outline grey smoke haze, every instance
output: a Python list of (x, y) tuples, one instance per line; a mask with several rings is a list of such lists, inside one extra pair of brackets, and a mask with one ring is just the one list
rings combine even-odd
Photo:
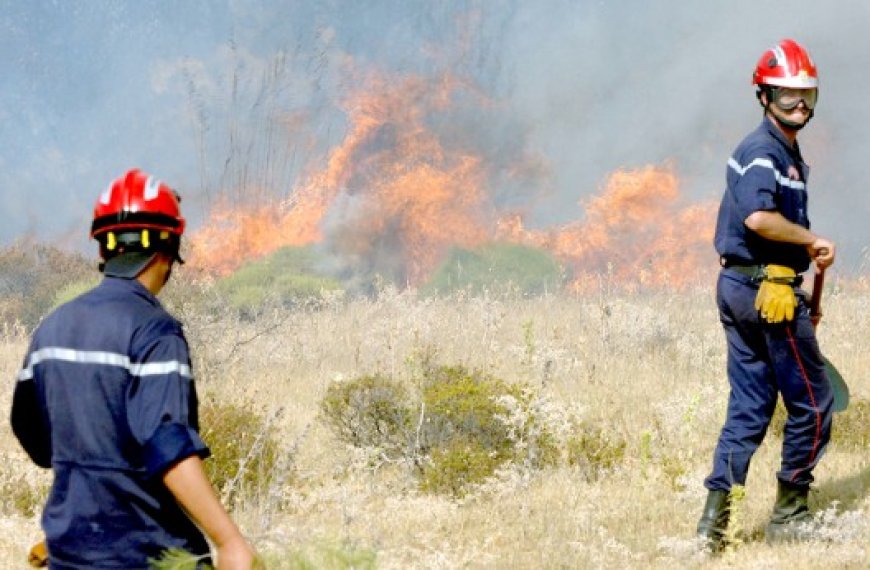
[[(727, 157), (740, 138), (761, 120), (749, 78), (760, 53), (784, 37), (793, 37), (810, 49), (821, 74), (821, 95), (817, 115), (801, 137), (804, 155), (812, 167), (810, 213), (815, 228), (841, 243), (840, 271), (864, 270), (863, 250), (870, 241), (870, 225), (865, 222), (870, 196), (861, 175), (869, 151), (863, 127), (870, 123), (870, 107), (861, 99), (870, 67), (870, 4), (861, 0), (772, 2), (602, 1), (353, 1), (103, 1), (60, 2), (0, 0), (0, 134), (0, 188), (3, 194), (0, 246), (26, 236), (89, 252), (86, 234), (93, 200), (108, 182), (133, 165), (142, 167), (181, 189), (191, 226), (201, 223), (209, 205), (221, 195), (240, 201), (288, 192), (309, 164), (318, 162), (346, 134), (346, 116), (339, 103), (356, 80), (353, 68), (437, 77), (448, 70), (469, 83), (489, 104), (483, 113), (474, 105), (458, 105), (432, 125), (447, 140), (476, 149), (489, 159), (496, 204), (525, 210), (529, 226), (548, 226), (582, 218), (581, 198), (596, 193), (613, 170), (670, 162), (679, 173), (687, 200), (717, 200), (722, 190)], [(525, 158), (537, 165), (519, 184), (498, 173)]]

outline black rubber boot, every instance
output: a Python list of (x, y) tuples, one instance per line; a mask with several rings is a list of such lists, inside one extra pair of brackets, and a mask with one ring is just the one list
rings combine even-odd
[(714, 553), (724, 548), (725, 536), (730, 514), (730, 506), (729, 491), (711, 490), (708, 494), (707, 500), (697, 527), (697, 535), (705, 540), (705, 547)]
[(779, 481), (776, 500), (770, 520), (765, 533), (766, 542), (773, 543), (799, 541), (809, 538), (812, 530), (808, 524), (813, 518), (809, 510), (808, 501), (809, 487), (795, 486)]

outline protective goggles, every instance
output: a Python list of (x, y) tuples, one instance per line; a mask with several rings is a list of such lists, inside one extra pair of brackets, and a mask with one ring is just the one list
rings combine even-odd
[(804, 89), (787, 88), (781, 87), (772, 89), (773, 100), (778, 106), (784, 110), (789, 111), (797, 107), (802, 100), (807, 109), (813, 110), (816, 104), (818, 97), (818, 88)]

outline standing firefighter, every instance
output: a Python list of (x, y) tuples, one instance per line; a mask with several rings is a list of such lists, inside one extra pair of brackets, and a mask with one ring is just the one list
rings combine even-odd
[(801, 537), (800, 523), (809, 520), (808, 493), (813, 471), (829, 442), (833, 396), (805, 300), (799, 289), (801, 275), (813, 261), (819, 270), (834, 263), (835, 244), (811, 231), (807, 215), (807, 165), (803, 162), (796, 136), (812, 117), (818, 96), (817, 70), (806, 49), (788, 38), (762, 55), (753, 75), (757, 98), (764, 109), (762, 124), (742, 141), (728, 162), (726, 188), (718, 214), (715, 243), (723, 267), (717, 282), (717, 302), (728, 345), (727, 368), (730, 390), (726, 419), (714, 454), (712, 472), (704, 481), (709, 494), (696, 532), (712, 550), (722, 546), (729, 515), (729, 492), (734, 485), (744, 485), (752, 456), (764, 438), (780, 393), (788, 413), (784, 431), (780, 471), (776, 472), (778, 492), (766, 535), (768, 541), (792, 540)]
[(215, 544), (218, 568), (251, 568), (254, 553), (221, 505), (203, 470), (202, 459), (210, 453), (198, 434), (197, 403), (187, 344), (180, 323), (163, 309), (156, 296), (168, 280), (175, 261), (181, 262), (178, 249), (185, 225), (174, 190), (139, 170), (131, 170), (112, 184), (96, 203), (91, 234), (99, 243), (104, 278), (98, 286), (52, 312), (35, 331), (14, 391), (11, 418), (13, 431), (35, 464), (54, 470), (54, 480), (42, 518), (51, 568), (145, 568), (168, 548), (183, 549), (208, 561), (209, 546), (203, 533)]

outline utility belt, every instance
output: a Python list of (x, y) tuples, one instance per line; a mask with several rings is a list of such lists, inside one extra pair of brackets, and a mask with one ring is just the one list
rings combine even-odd
[[(724, 268), (732, 270), (747, 276), (751, 279), (753, 283), (759, 283), (767, 278), (767, 270), (765, 265), (755, 264), (745, 264), (738, 262), (731, 261), (723, 257), (720, 260), (720, 265)], [(803, 280), (803, 275), (797, 275), (793, 279), (789, 279), (788, 283), (796, 287), (801, 285)]]

